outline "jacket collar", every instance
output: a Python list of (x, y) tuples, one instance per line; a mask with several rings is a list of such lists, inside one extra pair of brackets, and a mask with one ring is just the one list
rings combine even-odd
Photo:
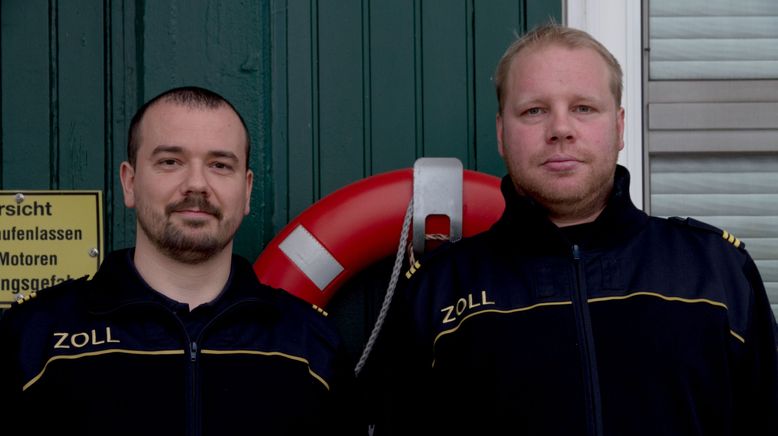
[[(160, 303), (168, 298), (151, 288), (140, 275), (134, 265), (133, 259), (134, 249), (123, 249), (108, 254), (97, 272), (90, 282), (87, 296), (90, 310), (95, 313), (111, 312), (124, 306), (145, 303)], [(230, 275), (224, 289), (214, 302), (219, 307), (226, 307), (242, 301), (252, 302), (262, 306), (270, 307), (275, 306), (273, 299), (267, 288), (259, 283), (248, 261), (238, 255), (233, 255)]]
[[(512, 239), (514, 244), (530, 244), (535, 252), (550, 254), (570, 252), (571, 244), (558, 227), (549, 220), (545, 209), (531, 198), (517, 193), (509, 176), (502, 178), (501, 188), (506, 204), (505, 212), (492, 229), (499, 235), (507, 235)], [(629, 190), (630, 175), (627, 169), (619, 165), (616, 169), (614, 186), (605, 209), (590, 226), (587, 235), (580, 245), (583, 250), (595, 250), (611, 247), (624, 241), (641, 230), (649, 219), (646, 214), (634, 206), (630, 199)]]

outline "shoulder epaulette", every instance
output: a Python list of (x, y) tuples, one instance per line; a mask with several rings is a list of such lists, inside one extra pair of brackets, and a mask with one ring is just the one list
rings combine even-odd
[(674, 223), (683, 224), (690, 227), (703, 230), (717, 234), (737, 248), (744, 249), (746, 244), (727, 231), (698, 220), (691, 218), (671, 217), (669, 220)]
[(316, 305), (317, 304), (312, 304), (312, 308), (318, 313), (326, 317), (328, 316), (328, 312), (327, 312), (322, 308)]
[(417, 260), (409, 269), (405, 274), (406, 279), (410, 279), (417, 271), (421, 266), (421, 263)]
[(51, 290), (63, 289), (68, 286), (80, 282), (87, 282), (89, 278), (88, 274), (81, 277), (74, 279), (69, 279), (61, 283), (56, 284), (56, 285), (39, 290), (33, 290), (26, 294), (22, 292), (17, 293), (11, 307), (17, 306), (36, 298), (40, 295), (48, 295), (53, 291)]

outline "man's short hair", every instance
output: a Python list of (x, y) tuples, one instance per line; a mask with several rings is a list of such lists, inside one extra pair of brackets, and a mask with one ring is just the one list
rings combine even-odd
[(139, 108), (132, 118), (129, 128), (127, 146), (127, 158), (132, 167), (135, 167), (139, 145), (139, 136), (140, 124), (148, 108), (159, 102), (167, 102), (194, 109), (209, 109), (213, 110), (226, 106), (233, 110), (240, 120), (246, 136), (246, 167), (248, 171), (248, 162), (250, 154), (250, 135), (246, 124), (243, 118), (234, 106), (224, 97), (214, 92), (204, 88), (192, 86), (187, 86), (167, 90), (148, 101)]
[(576, 29), (566, 27), (553, 22), (537, 27), (512, 43), (505, 52), (498, 63), (494, 78), (498, 102), (498, 113), (502, 113), (504, 103), (503, 99), (505, 91), (507, 77), (513, 60), (523, 51), (535, 48), (556, 45), (571, 49), (590, 48), (597, 52), (604, 60), (610, 72), (610, 87), (617, 107), (621, 107), (621, 100), (623, 85), (623, 75), (621, 67), (615, 57), (599, 42), (586, 32)]

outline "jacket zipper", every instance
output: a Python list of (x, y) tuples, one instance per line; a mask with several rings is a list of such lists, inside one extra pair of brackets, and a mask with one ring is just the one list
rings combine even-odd
[(197, 359), (197, 343), (193, 341), (190, 345), (190, 359), (192, 363), (195, 363)]
[(602, 436), (601, 398), (595, 350), (587, 294), (585, 277), (581, 255), (581, 251), (578, 245), (572, 245), (572, 253), (575, 270), (575, 291), (573, 295), (573, 303), (576, 321), (579, 342), (581, 347), (587, 426), (587, 434), (593, 436)]
[(191, 431), (188, 433), (194, 436), (201, 434), (201, 423), (199, 409), (199, 396), (198, 394), (199, 388), (197, 376), (197, 366), (198, 348), (197, 341), (190, 341), (189, 344), (190, 366), (190, 402), (190, 424)]

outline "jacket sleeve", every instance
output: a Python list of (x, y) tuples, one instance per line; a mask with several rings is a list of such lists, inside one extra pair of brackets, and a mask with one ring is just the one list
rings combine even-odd
[(749, 256), (744, 267), (744, 271), (750, 283), (753, 294), (752, 304), (750, 308), (751, 316), (746, 337), (746, 354), (743, 371), (744, 381), (742, 394), (744, 398), (740, 403), (739, 408), (742, 419), (742, 429), (752, 429), (741, 434), (778, 434), (778, 340), (776, 322), (768, 300), (763, 282), (752, 259)]

